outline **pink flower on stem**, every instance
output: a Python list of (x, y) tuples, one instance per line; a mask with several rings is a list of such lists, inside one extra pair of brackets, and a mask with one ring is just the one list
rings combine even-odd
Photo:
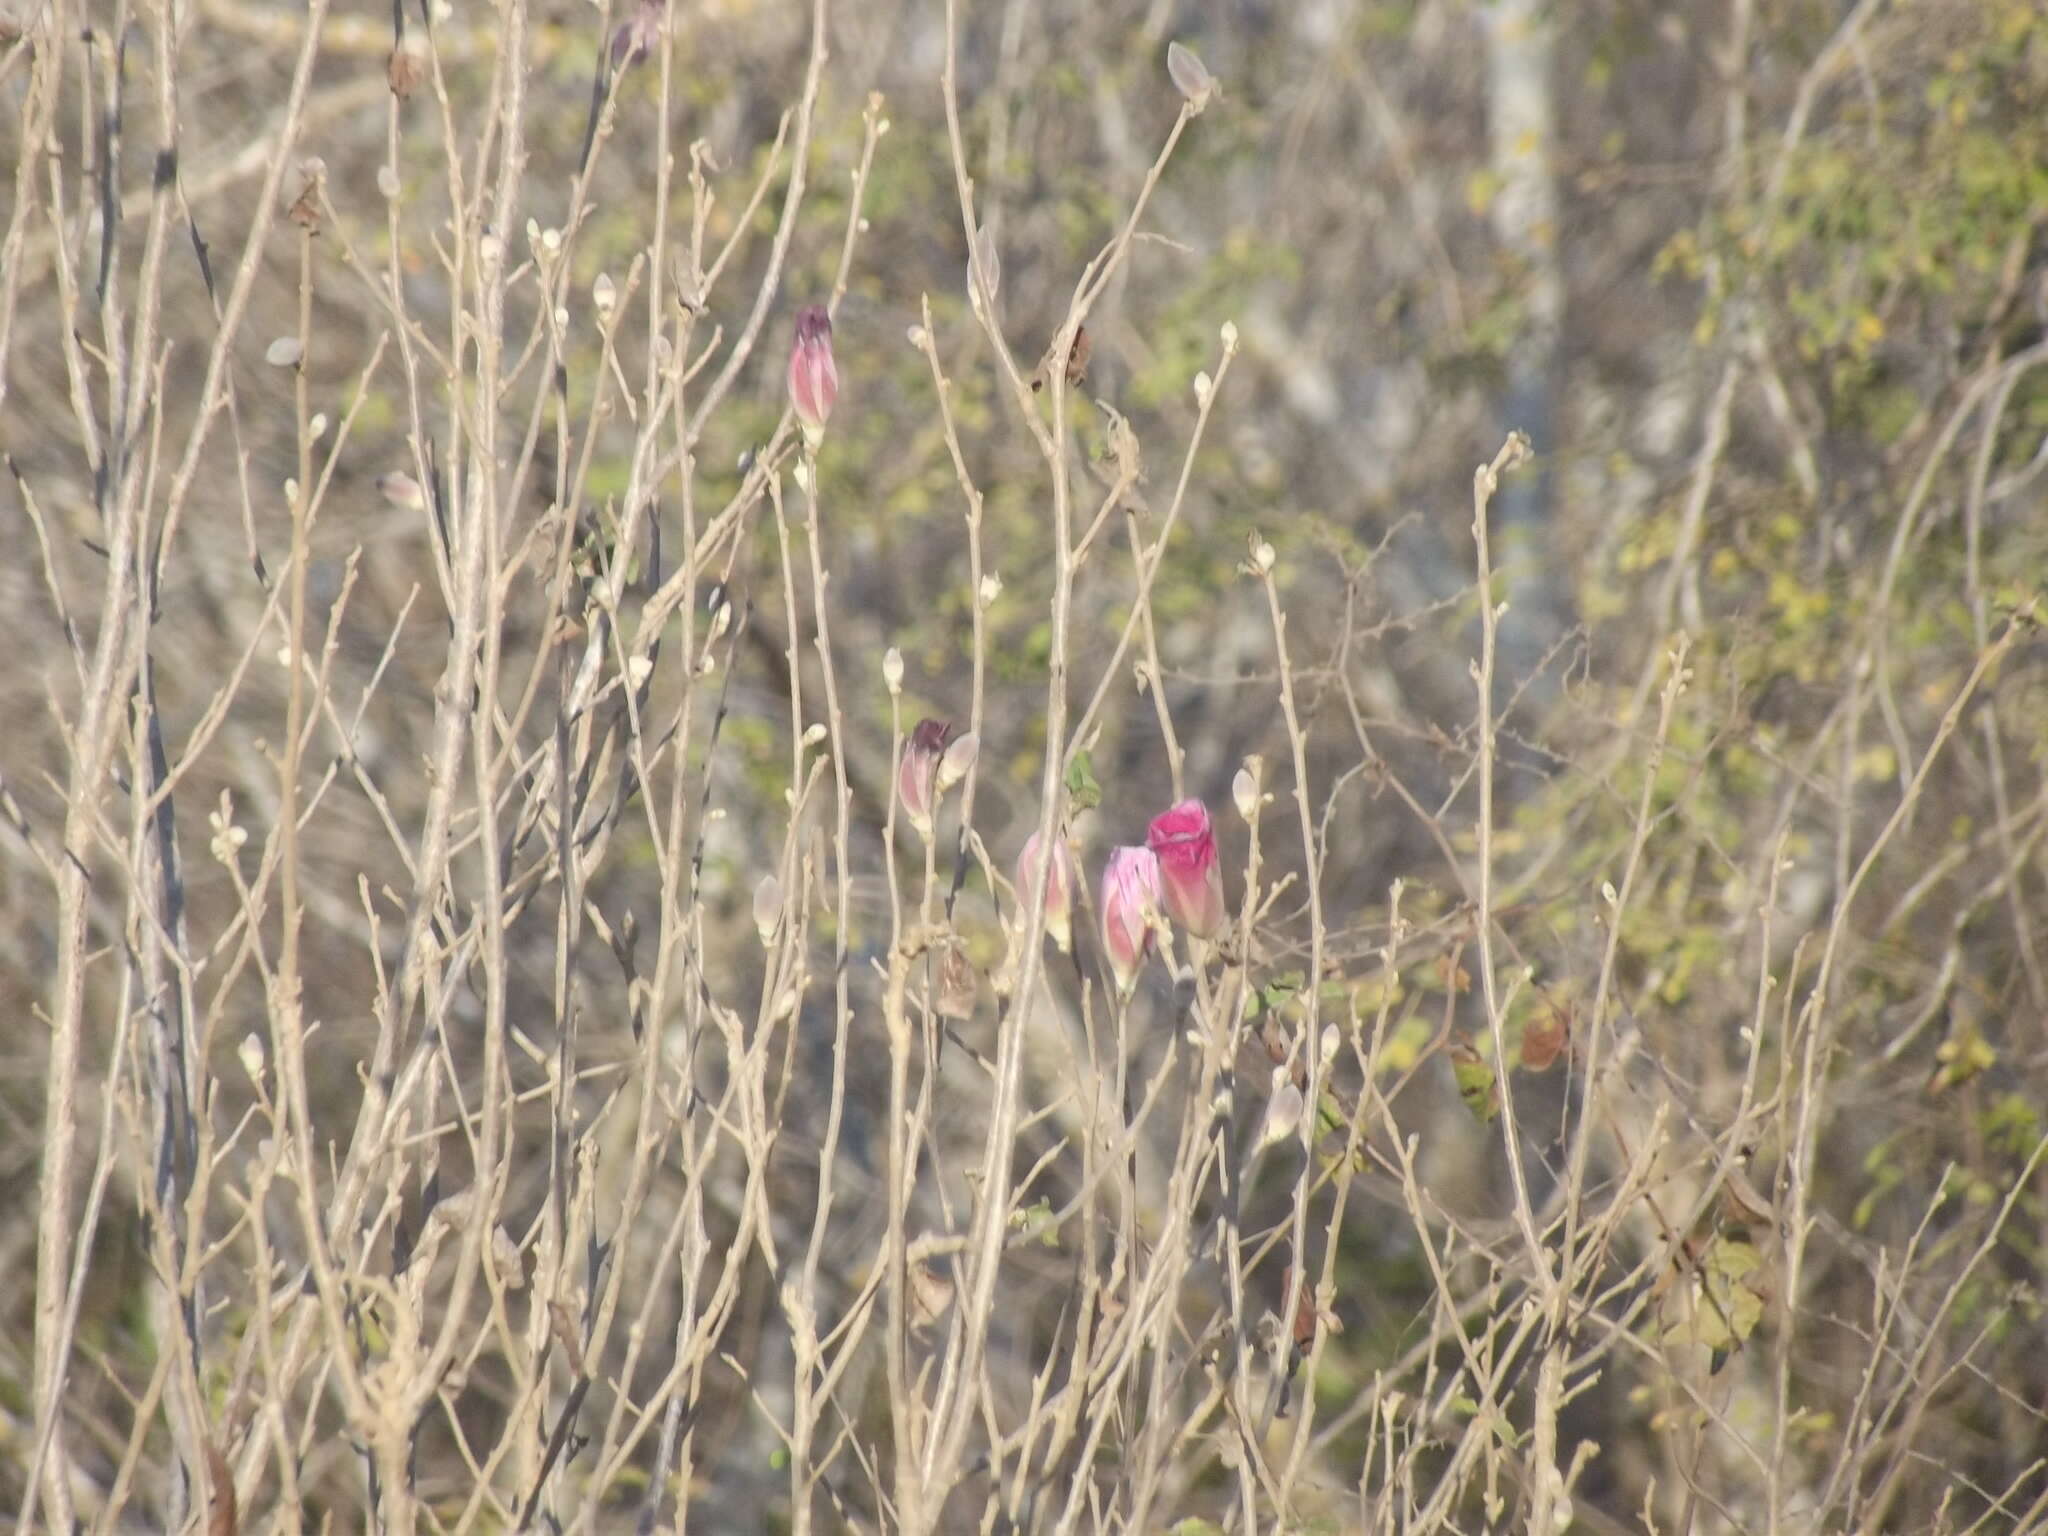
[(1146, 847), (1124, 846), (1112, 850), (1103, 873), (1099, 899), (1103, 947), (1121, 992), (1128, 994), (1150, 948), (1161, 902), (1161, 869), (1157, 857)]
[(1221, 877), (1209, 814), (1200, 800), (1188, 799), (1155, 817), (1148, 828), (1147, 847), (1157, 857), (1165, 911), (1190, 934), (1206, 939), (1216, 937), (1226, 920)]
[(957, 736), (951, 722), (927, 718), (917, 724), (904, 746), (897, 772), (897, 793), (902, 806), (912, 825), (928, 838), (932, 833), (934, 816), (940, 793), (941, 766)]
[[(1044, 904), (1044, 932), (1051, 937), (1062, 952), (1069, 952), (1071, 944), (1071, 861), (1065, 844), (1056, 831), (1053, 840), (1054, 856), (1045, 875)], [(1025, 844), (1017, 862), (1015, 877), (1016, 894), (1020, 903), (1028, 903), (1033, 883), (1038, 878), (1041, 862), (1041, 842), (1035, 830)], [(1019, 933), (1029, 919), (1020, 912)]]
[(839, 383), (832, 347), (832, 324), (825, 307), (813, 305), (799, 310), (788, 370), (790, 400), (808, 442), (814, 446), (819, 442), (837, 398)]

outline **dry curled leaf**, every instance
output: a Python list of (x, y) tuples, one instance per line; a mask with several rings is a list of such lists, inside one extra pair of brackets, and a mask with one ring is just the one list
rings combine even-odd
[(972, 1017), (978, 990), (978, 976), (963, 943), (955, 940), (945, 946), (934, 1004), (940, 1016), (955, 1019), (966, 1019)]
[(523, 1289), (526, 1280), (523, 1260), (518, 1246), (504, 1225), (498, 1224), (492, 1228), (490, 1247), (492, 1265), (505, 1289), (511, 1291)]
[(308, 156), (299, 163), (291, 198), (287, 206), (287, 216), (293, 224), (316, 235), (321, 227), (320, 205), (322, 201), (326, 166), (320, 156)]
[(1107, 456), (1112, 473), (1099, 471), (1107, 482), (1122, 495), (1125, 505), (1141, 513), (1147, 510), (1135, 488), (1144, 481), (1142, 452), (1137, 434), (1125, 417), (1111, 407), (1098, 401), (1098, 406), (1106, 417)]
[(401, 101), (409, 99), (416, 90), (424, 75), (424, 62), (417, 51), (404, 45), (393, 49), (387, 59), (387, 83), (392, 95)]
[[(1291, 1333), (1296, 1351), (1303, 1356), (1312, 1348), (1319, 1328), (1333, 1334), (1344, 1333), (1344, 1325), (1335, 1312), (1319, 1304), (1315, 1285), (1305, 1278), (1299, 1289)], [(1293, 1280), (1294, 1268), (1290, 1264), (1283, 1280), (1283, 1288)]]
[(558, 1300), (549, 1302), (548, 1308), (552, 1334), (572, 1373), (579, 1377), (586, 1374), (579, 1332), (573, 1312), (564, 1302)]
[(208, 1536), (237, 1536), (239, 1528), (238, 1507), (233, 1476), (227, 1460), (217, 1445), (209, 1440), (205, 1446), (207, 1469), (207, 1530)]
[(1085, 379), (1092, 352), (1092, 339), (1085, 327), (1077, 327), (1073, 341), (1069, 349), (1065, 372), (1066, 383), (1071, 387), (1079, 387)]
[[(1092, 351), (1092, 339), (1085, 326), (1077, 326), (1068, 350), (1063, 373), (1068, 388), (1079, 388), (1085, 380)], [(1053, 349), (1049, 349), (1045, 359), (1032, 378), (1031, 387), (1034, 392), (1041, 391), (1050, 372)]]
[(908, 1296), (912, 1325), (921, 1329), (930, 1327), (938, 1321), (953, 1300), (955, 1288), (950, 1277), (933, 1264), (926, 1262), (911, 1266), (908, 1275)]
[(1566, 1048), (1569, 1037), (1569, 1011), (1560, 1005), (1544, 1005), (1525, 1024), (1520, 1043), (1520, 1060), (1523, 1067), (1534, 1072), (1543, 1072), (1553, 1065)]
[(1719, 1208), (1722, 1221), (1731, 1229), (1756, 1229), (1767, 1232), (1775, 1232), (1778, 1226), (1775, 1207), (1740, 1167), (1729, 1169), (1720, 1191)]

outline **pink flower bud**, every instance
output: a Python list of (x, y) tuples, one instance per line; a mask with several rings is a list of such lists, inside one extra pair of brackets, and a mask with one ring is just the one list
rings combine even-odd
[(1165, 911), (1190, 934), (1207, 939), (1221, 931), (1225, 921), (1223, 889), (1209, 814), (1200, 800), (1188, 799), (1163, 812), (1150, 823), (1146, 845), (1158, 860)]
[[(1063, 839), (1055, 832), (1053, 843), (1055, 855), (1045, 876), (1044, 902), (1045, 930), (1063, 953), (1071, 950), (1071, 859)], [(1041, 843), (1035, 830), (1023, 847), (1016, 867), (1015, 884), (1019, 903), (1027, 903), (1041, 865)], [(1019, 922), (1020, 932), (1026, 920), (1020, 913)]]
[(939, 790), (940, 767), (957, 732), (949, 722), (927, 718), (919, 722), (904, 746), (897, 773), (897, 792), (903, 808), (913, 826), (927, 837), (931, 835)]
[(1151, 945), (1161, 900), (1161, 873), (1159, 861), (1148, 848), (1125, 845), (1112, 850), (1102, 877), (1099, 903), (1104, 950), (1122, 992), (1129, 993)]
[(788, 380), (791, 403), (808, 441), (818, 443), (836, 401), (839, 385), (832, 347), (832, 324), (825, 308), (813, 305), (799, 311), (789, 365)]

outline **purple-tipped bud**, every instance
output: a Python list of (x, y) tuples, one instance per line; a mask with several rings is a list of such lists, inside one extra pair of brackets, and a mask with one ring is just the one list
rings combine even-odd
[[(1045, 875), (1044, 904), (1044, 932), (1051, 937), (1062, 952), (1071, 951), (1071, 859), (1064, 841), (1056, 832), (1052, 841), (1055, 855)], [(1027, 903), (1041, 866), (1041, 842), (1035, 831), (1024, 845), (1016, 867), (1015, 884), (1019, 903)], [(1019, 923), (1020, 933), (1026, 920), (1020, 913)]]
[(1199, 800), (1188, 799), (1155, 817), (1148, 829), (1147, 846), (1158, 859), (1165, 911), (1190, 934), (1207, 939), (1221, 931), (1225, 921), (1223, 890), (1209, 813)]
[(832, 347), (832, 324), (826, 309), (815, 305), (803, 308), (798, 313), (788, 372), (790, 400), (808, 441), (814, 444), (819, 441), (837, 398), (839, 383)]
[(927, 718), (919, 722), (904, 746), (897, 773), (897, 793), (902, 806), (912, 825), (928, 838), (932, 833), (934, 816), (940, 793), (940, 768), (957, 734), (950, 722)]
[(658, 43), (666, 0), (639, 0), (630, 16), (615, 29), (611, 41), (609, 59), (613, 71), (635, 66), (647, 58)]
[(1113, 849), (1104, 870), (1099, 899), (1103, 947), (1121, 992), (1128, 994), (1150, 948), (1161, 904), (1161, 871), (1159, 861), (1147, 847), (1124, 846)]

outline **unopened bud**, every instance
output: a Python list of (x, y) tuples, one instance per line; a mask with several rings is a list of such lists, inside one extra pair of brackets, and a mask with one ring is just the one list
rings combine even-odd
[(1247, 823), (1255, 821), (1261, 799), (1260, 784), (1262, 761), (1257, 755), (1249, 756), (1232, 780), (1232, 799), (1239, 814)]
[(978, 735), (970, 732), (959, 736), (946, 747), (940, 760), (935, 787), (941, 795), (963, 780), (972, 769), (978, 757)]
[(799, 311), (788, 367), (788, 386), (791, 404), (807, 439), (814, 447), (821, 438), (839, 393), (839, 380), (832, 345), (832, 322), (824, 306), (812, 305)]
[(772, 873), (763, 877), (756, 885), (752, 899), (752, 913), (760, 939), (764, 947), (770, 944), (781, 914), (783, 899), (779, 881)]
[(1193, 111), (1198, 114), (1206, 107), (1216, 90), (1216, 82), (1206, 67), (1194, 52), (1177, 41), (1169, 44), (1166, 60), (1170, 77)]

